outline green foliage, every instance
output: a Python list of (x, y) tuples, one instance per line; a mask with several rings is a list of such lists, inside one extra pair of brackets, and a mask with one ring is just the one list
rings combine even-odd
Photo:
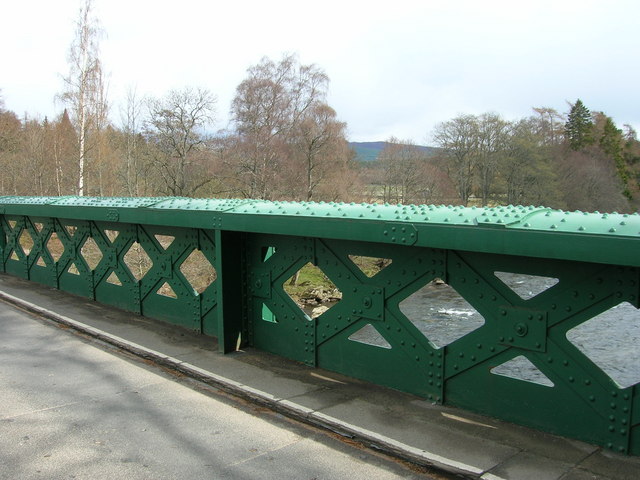
[(570, 147), (574, 152), (594, 143), (593, 134), (593, 123), (589, 109), (578, 99), (572, 106), (565, 124), (565, 133)]
[(327, 292), (331, 292), (337, 288), (319, 268), (309, 262), (300, 269), (297, 279), (295, 276), (286, 281), (283, 286), (286, 293), (297, 302), (314, 296), (314, 291), (320, 289)]
[(622, 130), (618, 129), (612, 119), (607, 116), (604, 123), (602, 135), (600, 138), (599, 143), (604, 152), (614, 158), (622, 157), (623, 138), (622, 135)]

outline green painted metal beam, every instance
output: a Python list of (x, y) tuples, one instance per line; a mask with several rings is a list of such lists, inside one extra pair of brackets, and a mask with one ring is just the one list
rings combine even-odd
[(24, 214), (83, 220), (97, 220), (248, 232), (306, 236), (452, 249), (469, 251), (640, 266), (640, 250), (631, 246), (640, 236), (640, 215), (636, 214), (565, 212), (539, 207), (505, 207), (483, 208), (469, 207), (359, 204), (203, 199), (159, 198), (20, 197), (0, 197), (0, 210), (8, 214)]

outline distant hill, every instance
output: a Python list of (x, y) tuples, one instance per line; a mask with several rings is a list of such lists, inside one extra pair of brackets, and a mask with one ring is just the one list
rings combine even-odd
[[(389, 142), (379, 141), (377, 142), (349, 142), (349, 146), (356, 152), (356, 160), (362, 162), (371, 162), (376, 161), (379, 154), (388, 144)], [(418, 149), (425, 152), (429, 155), (433, 155), (438, 149), (434, 147), (422, 146), (417, 146)]]

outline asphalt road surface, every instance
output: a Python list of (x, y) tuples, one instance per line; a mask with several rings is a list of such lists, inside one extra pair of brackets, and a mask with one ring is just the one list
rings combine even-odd
[(311, 480), (330, 479), (371, 480), (432, 478), (423, 471), (337, 438), (331, 434), (282, 417), (275, 413), (235, 399), (189, 379), (180, 378), (157, 367), (127, 356), (95, 341), (64, 330), (0, 302), (0, 479), (248, 479)]

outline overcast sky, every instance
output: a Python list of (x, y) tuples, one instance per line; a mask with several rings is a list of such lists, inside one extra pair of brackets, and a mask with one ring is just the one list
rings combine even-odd
[[(229, 107), (237, 85), (245, 78), (247, 68), (266, 56), (278, 60), (286, 52), (297, 53), (302, 63), (314, 63), (324, 69), (331, 79), (329, 102), (348, 127), (350, 141), (384, 140), (392, 136), (428, 145), (434, 125), (462, 113), (497, 112), (508, 120), (530, 115), (532, 107), (546, 106), (566, 113), (568, 103), (580, 98), (591, 111), (605, 111), (620, 127), (627, 122), (640, 131), (640, 4), (639, 0), (579, 1), (455, 1), (305, 1), (181, 0), (94, 0), (95, 11), (107, 35), (101, 42), (101, 58), (108, 74), (112, 121), (120, 123), (119, 107), (127, 89), (134, 86), (139, 95), (162, 95), (170, 89), (193, 85), (208, 88), (218, 96), (218, 129), (227, 127)], [(68, 72), (67, 57), (81, 0), (26, 0), (4, 2), (0, 19), (0, 92), (7, 108), (21, 114), (54, 116), (63, 109), (53, 98), (62, 88), (61, 76)]]

